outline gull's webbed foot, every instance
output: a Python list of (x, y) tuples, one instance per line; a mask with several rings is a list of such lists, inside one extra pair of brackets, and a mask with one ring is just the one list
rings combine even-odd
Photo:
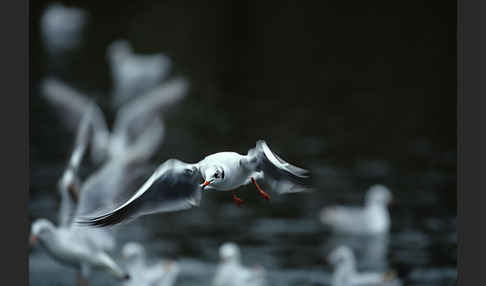
[(234, 191), (232, 191), (232, 195), (234, 202), (238, 205), (236, 206), (241, 207), (241, 205), (242, 205), (244, 201), (237, 197)]

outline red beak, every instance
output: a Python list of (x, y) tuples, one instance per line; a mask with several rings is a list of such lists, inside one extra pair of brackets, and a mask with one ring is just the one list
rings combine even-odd
[(211, 181), (204, 181), (202, 185), (201, 186), (202, 189), (204, 190), (205, 187), (211, 183)]

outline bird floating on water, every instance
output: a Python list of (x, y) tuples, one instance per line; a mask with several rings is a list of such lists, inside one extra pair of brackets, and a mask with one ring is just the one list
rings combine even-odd
[(135, 285), (145, 286), (146, 285), (171, 286), (174, 284), (180, 271), (178, 264), (174, 261), (165, 260), (161, 261), (148, 261), (145, 249), (140, 243), (134, 242), (127, 242), (122, 249), (122, 258), (126, 261), (125, 266), (131, 275), (131, 279), (123, 283), (124, 286)]
[(339, 246), (330, 253), (327, 260), (334, 266), (334, 270), (331, 283), (332, 286), (370, 286), (374, 285), (389, 286), (397, 286), (401, 285), (401, 281), (395, 277), (395, 273), (391, 271), (382, 273), (374, 272), (359, 273), (356, 269), (356, 263), (353, 251), (348, 246)]
[(263, 198), (270, 201), (270, 195), (263, 190), (256, 180), (263, 180), (272, 189), (281, 194), (310, 190), (310, 178), (309, 171), (295, 166), (285, 161), (271, 151), (264, 141), (260, 140), (256, 143), (256, 147), (249, 150), (246, 156), (233, 152), (219, 152), (206, 157), (198, 163), (190, 164), (172, 158), (162, 164), (131, 198), (117, 208), (100, 216), (80, 218), (78, 223), (96, 226), (105, 226), (114, 225), (144, 215), (162, 212), (186, 209), (200, 205), (201, 193), (206, 190), (227, 191), (232, 191), (233, 199), (239, 206), (244, 202), (236, 196), (235, 191), (240, 186), (252, 183)]
[(331, 228), (332, 231), (342, 234), (365, 235), (374, 235), (386, 233), (389, 231), (390, 225), (390, 217), (386, 206), (391, 202), (392, 198), (391, 191), (386, 187), (382, 185), (374, 185), (368, 190), (364, 207), (357, 207), (337, 206), (324, 208), (321, 212), (320, 217), (321, 222)]
[(221, 261), (216, 271), (212, 284), (214, 286), (261, 286), (266, 285), (266, 277), (264, 269), (260, 267), (253, 269), (249, 269), (241, 264), (240, 248), (234, 243), (228, 242), (222, 245), (219, 250), (219, 253)]

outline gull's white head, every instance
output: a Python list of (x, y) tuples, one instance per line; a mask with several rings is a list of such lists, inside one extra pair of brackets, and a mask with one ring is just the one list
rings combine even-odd
[(125, 259), (132, 261), (142, 259), (145, 257), (145, 251), (144, 247), (140, 244), (135, 242), (128, 242), (123, 246), (122, 251), (122, 257)]
[(240, 260), (240, 252), (239, 248), (236, 244), (231, 242), (227, 242), (220, 247), (219, 251), (220, 259), (225, 262), (239, 262)]
[(347, 246), (340, 246), (336, 248), (329, 254), (328, 259), (329, 263), (330, 263), (336, 267), (337, 266), (354, 261), (354, 255), (351, 249)]
[(38, 240), (43, 240), (48, 236), (54, 232), (56, 228), (52, 222), (46, 219), (42, 218), (38, 219), (32, 223), (31, 228), (30, 241), (30, 245), (32, 245), (36, 244)]
[(223, 182), (225, 178), (225, 173), (224, 169), (220, 166), (213, 165), (206, 168), (202, 170), (204, 182), (200, 185), (203, 190), (208, 189), (212, 189), (217, 188), (217, 186)]
[(382, 185), (374, 185), (369, 188), (369, 189), (366, 195), (366, 203), (369, 204), (375, 204), (385, 206), (392, 202), (392, 195), (390, 190), (386, 187)]

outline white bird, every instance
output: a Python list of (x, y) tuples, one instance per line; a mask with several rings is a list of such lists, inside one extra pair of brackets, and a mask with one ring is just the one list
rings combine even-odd
[(128, 279), (129, 275), (111, 258), (107, 252), (113, 250), (115, 244), (114, 239), (106, 229), (90, 229), (82, 228), (74, 224), (72, 219), (78, 211), (86, 207), (78, 202), (85, 201), (86, 194), (78, 191), (81, 184), (77, 173), (88, 144), (90, 131), (92, 127), (91, 122), (92, 116), (94, 109), (88, 109), (82, 119), (79, 126), (74, 149), (67, 168), (58, 184), (58, 189), (61, 196), (61, 204), (59, 208), (58, 221), (57, 227), (47, 219), (38, 219), (32, 224), (30, 241), (33, 246), (38, 240), (50, 256), (59, 262), (76, 268), (80, 274), (78, 282), (82, 283), (89, 275), (91, 269), (100, 269), (111, 274), (116, 278), (121, 279)]
[(173, 286), (180, 271), (178, 264), (176, 262), (167, 260), (159, 261), (148, 261), (144, 247), (140, 243), (132, 242), (127, 242), (122, 249), (122, 256), (126, 263), (124, 263), (131, 276), (130, 280), (123, 283), (126, 286), (132, 285), (149, 286)]
[(114, 277), (121, 280), (126, 280), (130, 278), (129, 274), (120, 267), (107, 252), (100, 248), (98, 243), (92, 239), (92, 236), (86, 235), (90, 230), (80, 228), (62, 227), (56, 227), (53, 223), (46, 219), (41, 218), (34, 221), (31, 228), (30, 244), (34, 245), (38, 242), (41, 244), (50, 256), (62, 264), (74, 267), (81, 273), (81, 277), (85, 279), (89, 276), (91, 270), (101, 270), (110, 274)]
[[(106, 159), (109, 142), (110, 138), (110, 134), (102, 112), (99, 106), (91, 98), (69, 86), (63, 82), (57, 79), (50, 77), (42, 80), (40, 88), (42, 96), (51, 104), (55, 107), (55, 111), (58, 115), (60, 121), (68, 130), (73, 131), (78, 130), (78, 127), (86, 112), (91, 109), (90, 121), (91, 135), (84, 135), (90, 137), (91, 155), (92, 159), (95, 163), (99, 163)], [(76, 146), (82, 146), (78, 144)]]
[(266, 277), (264, 269), (260, 267), (254, 269), (250, 269), (242, 265), (240, 251), (239, 247), (235, 243), (229, 242), (221, 245), (219, 252), (221, 262), (218, 266), (212, 284), (214, 286), (261, 286), (266, 285)]
[(391, 202), (392, 196), (390, 190), (384, 186), (380, 185), (374, 185), (368, 190), (364, 207), (354, 207), (338, 206), (325, 208), (321, 211), (320, 216), (321, 222), (329, 227), (337, 233), (348, 234), (369, 235), (387, 233), (390, 227), (390, 217), (388, 212), (387, 205)]
[(113, 81), (113, 85), (112, 103), (114, 107), (118, 107), (123, 104), (129, 101), (133, 98), (154, 88), (167, 78), (172, 64), (170, 59), (162, 53), (152, 54), (135, 54), (132, 47), (128, 41), (124, 40), (117, 40), (110, 45), (107, 49), (107, 56), (110, 64)]
[[(66, 127), (71, 130), (76, 129), (84, 114), (89, 108), (93, 109), (91, 118), (92, 132), (90, 137), (92, 159), (96, 164), (108, 159), (122, 157), (142, 161), (147, 160), (156, 152), (164, 135), (165, 127), (160, 115), (183, 98), (187, 91), (187, 82), (179, 78), (170, 80), (119, 108), (117, 112), (112, 133), (108, 128), (102, 112), (98, 105), (86, 95), (78, 91), (59, 80), (52, 78), (47, 78), (41, 83), (42, 94), (55, 108)], [(132, 151), (127, 154), (128, 147)]]
[(55, 54), (72, 50), (78, 47), (81, 43), (83, 30), (86, 25), (88, 19), (88, 15), (86, 11), (80, 8), (72, 7), (67, 7), (59, 3), (55, 3), (48, 6), (41, 17), (41, 33), (48, 52)]
[(377, 286), (379, 285), (384, 286), (401, 285), (400, 280), (394, 277), (394, 273), (390, 272), (382, 273), (376, 273), (372, 272), (364, 273), (358, 273), (356, 269), (356, 264), (354, 255), (351, 249), (346, 246), (339, 246), (331, 252), (327, 259), (334, 267), (331, 286)]
[(101, 226), (112, 225), (144, 215), (168, 211), (175, 211), (190, 208), (200, 204), (202, 190), (232, 191), (234, 200), (239, 206), (243, 201), (237, 197), (234, 191), (238, 187), (251, 183), (255, 185), (260, 195), (269, 200), (270, 196), (262, 190), (256, 180), (261, 178), (274, 190), (280, 194), (310, 190), (308, 186), (309, 175), (307, 170), (289, 164), (272, 152), (266, 143), (261, 140), (256, 143), (256, 147), (248, 151), (247, 155), (242, 155), (235, 152), (222, 152), (209, 155), (199, 162), (192, 165), (175, 159), (170, 159), (162, 164), (131, 198), (114, 210), (103, 215), (89, 218), (81, 218), (78, 222), (82, 224)]

